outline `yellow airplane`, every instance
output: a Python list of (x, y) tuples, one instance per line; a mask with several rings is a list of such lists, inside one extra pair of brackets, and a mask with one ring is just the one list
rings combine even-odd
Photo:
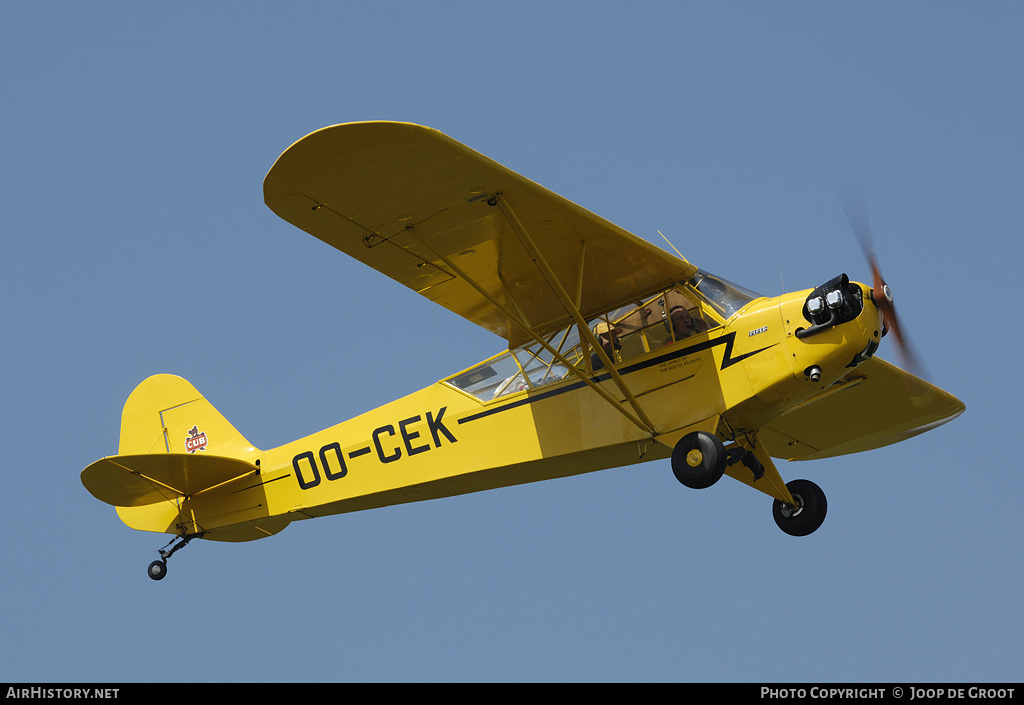
[(806, 536), (821, 526), (827, 507), (823, 491), (806, 479), (784, 483), (772, 459), (807, 460), (869, 450), (903, 440), (951, 420), (965, 410), (959, 399), (874, 355), (887, 328), (900, 335), (889, 289), (878, 272), (865, 225), (857, 225), (875, 277), (873, 286), (852, 282), (844, 274), (810, 290), (773, 297), (761, 297), (644, 241), (431, 128), (396, 122), (363, 122), (326, 127), (297, 141), (281, 155), (264, 180), (264, 201), (278, 216), (509, 342), (499, 354), (408, 396), (286, 445), (262, 451), (250, 443), (188, 382), (171, 374), (148, 377), (131, 393), (123, 409), (118, 453), (85, 467), (81, 481), (96, 498), (115, 506), (122, 521), (136, 529), (174, 535), (147, 571), (157, 581), (165, 576), (168, 558), (194, 538), (238, 542), (275, 535), (293, 521), (472, 492), (668, 458), (675, 477), (688, 488), (707, 488), (726, 474), (772, 497), (775, 522), (789, 535)]

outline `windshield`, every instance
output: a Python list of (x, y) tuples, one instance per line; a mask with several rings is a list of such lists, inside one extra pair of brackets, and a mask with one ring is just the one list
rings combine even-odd
[(701, 269), (688, 281), (726, 320), (753, 300), (761, 297), (761, 295)]

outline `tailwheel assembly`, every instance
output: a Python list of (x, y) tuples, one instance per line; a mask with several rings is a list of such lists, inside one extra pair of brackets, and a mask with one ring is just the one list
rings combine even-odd
[(776, 524), (786, 533), (793, 536), (805, 536), (810, 534), (820, 527), (825, 517), (827, 509), (827, 503), (824, 492), (815, 484), (807, 480), (798, 479), (790, 482), (785, 485), (794, 499), (794, 504), (788, 504), (776, 499), (773, 505), (773, 514)]
[[(163, 548), (159, 550), (160, 559), (152, 562), (148, 568), (147, 573), (150, 578), (158, 581), (163, 579), (167, 573), (167, 560), (176, 552), (187, 545), (192, 539), (202, 536), (201, 533), (178, 537), (176, 544), (174, 539)], [(166, 550), (173, 542), (175, 544), (168, 550)]]

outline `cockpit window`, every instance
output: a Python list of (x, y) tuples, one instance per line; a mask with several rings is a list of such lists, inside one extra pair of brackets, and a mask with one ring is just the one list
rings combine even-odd
[[(535, 343), (509, 350), (446, 380), (451, 385), (484, 402), (523, 391), (535, 389), (583, 374), (594, 374), (605, 367), (605, 358), (615, 365), (672, 345), (692, 336), (700, 335), (721, 324), (717, 316), (726, 317), (750, 300), (745, 291), (719, 278), (700, 272), (686, 285), (680, 285), (591, 319), (587, 324), (604, 351), (604, 357), (582, 340), (575, 325), (546, 337), (545, 344)], [(558, 352), (556, 357), (548, 348)]]
[[(615, 364), (667, 346), (696, 334), (702, 333), (717, 324), (714, 320), (707, 317), (698, 305), (696, 294), (685, 288), (672, 288), (642, 302), (624, 307), (591, 321), (590, 326), (608, 358)], [(590, 357), (592, 370), (601, 369), (604, 365), (600, 355), (593, 351)]]
[[(544, 386), (575, 375), (546, 348), (538, 343), (534, 343), (507, 351), (447, 380), (448, 383), (484, 401), (514, 393)], [(550, 348), (558, 352), (566, 362), (573, 366), (582, 366), (582, 352), (576, 327), (572, 326), (548, 337), (545, 341)]]
[(727, 319), (755, 299), (761, 298), (761, 295), (722, 278), (699, 269), (696, 274), (689, 280), (689, 284), (695, 288), (703, 297), (723, 318)]

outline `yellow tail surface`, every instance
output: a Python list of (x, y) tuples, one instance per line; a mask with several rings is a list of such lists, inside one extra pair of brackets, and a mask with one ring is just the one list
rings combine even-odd
[(252, 446), (187, 380), (174, 375), (160, 374), (149, 377), (137, 386), (126, 401), (122, 414), (118, 455), (131, 455), (157, 453), (199, 453), (237, 458), (251, 462), (258, 456), (259, 450)]
[[(97, 498), (115, 506), (121, 519), (133, 529), (178, 534), (205, 533), (187, 509), (186, 498), (211, 487), (258, 472), (257, 459), (260, 452), (231, 425), (188, 381), (173, 375), (162, 374), (149, 377), (137, 386), (126, 401), (122, 414), (118, 455), (96, 461), (82, 472), (82, 483)], [(286, 520), (269, 530), (223, 531), (213, 538), (224, 540), (250, 540), (275, 533), (287, 524)]]

